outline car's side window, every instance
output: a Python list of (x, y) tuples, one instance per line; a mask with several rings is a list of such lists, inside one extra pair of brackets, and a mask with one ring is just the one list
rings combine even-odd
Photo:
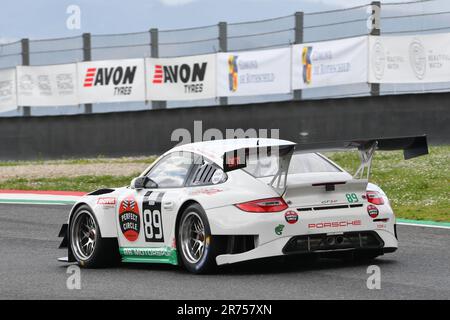
[(195, 186), (212, 185), (221, 183), (226, 181), (227, 177), (223, 170), (216, 165), (212, 163), (202, 160), (199, 164), (198, 160), (192, 171), (192, 174), (187, 185), (191, 186)]
[(155, 182), (158, 186), (158, 188), (175, 188), (183, 186), (191, 168), (194, 161), (193, 154), (186, 152), (175, 152), (166, 156), (159, 161), (146, 175)]

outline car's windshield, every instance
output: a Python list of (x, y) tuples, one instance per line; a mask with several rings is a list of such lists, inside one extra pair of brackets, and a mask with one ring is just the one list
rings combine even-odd
[[(340, 172), (341, 170), (325, 159), (321, 156), (315, 153), (300, 154), (295, 152), (292, 156), (289, 167), (288, 174), (296, 174), (320, 172)], [(258, 178), (273, 176), (278, 172), (279, 166), (279, 155), (273, 155), (269, 156), (265, 155), (266, 156), (261, 156), (256, 160), (249, 162), (243, 170), (255, 177)]]

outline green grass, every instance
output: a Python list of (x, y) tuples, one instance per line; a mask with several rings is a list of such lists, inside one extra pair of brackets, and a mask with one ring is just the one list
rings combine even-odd
[(111, 187), (119, 187), (129, 185), (132, 179), (138, 176), (141, 173), (137, 172), (135, 175), (129, 176), (112, 176), (108, 175), (102, 176), (87, 176), (69, 177), (43, 178), (29, 179), (23, 178), (11, 179), (0, 183), (0, 189), (32, 190), (50, 190), (73, 191), (91, 191), (102, 188)]
[(49, 164), (60, 165), (76, 165), (91, 164), (114, 163), (122, 164), (131, 163), (142, 163), (149, 164), (153, 162), (158, 156), (135, 157), (107, 158), (103, 156), (99, 156), (95, 158), (83, 159), (74, 159), (52, 160), (45, 160), (23, 161), (0, 161), (0, 167), (16, 166), (25, 165), (45, 165)]
[[(372, 165), (370, 181), (380, 186), (388, 195), (397, 217), (418, 220), (450, 221), (450, 146), (431, 147), (428, 155), (404, 161), (402, 152), (376, 152)], [(331, 159), (353, 174), (359, 164), (358, 154), (354, 152), (327, 154)]]
[[(372, 165), (370, 181), (380, 186), (387, 194), (398, 217), (408, 219), (442, 221), (450, 222), (450, 146), (442, 146), (440, 147), (431, 147), (429, 155), (405, 161), (401, 152), (376, 152)], [(81, 176), (73, 178), (58, 177), (33, 179), (21, 178), (0, 182), (0, 189), (50, 190), (89, 191), (105, 187), (115, 187), (128, 185), (132, 179), (140, 173), (130, 176)], [(358, 154), (354, 152), (337, 152), (339, 153), (325, 154), (351, 173), (355, 172), (359, 164)], [(122, 158), (110, 160), (101, 157), (96, 159), (79, 160), (75, 159), (55, 161), (49, 163), (68, 164), (104, 163), (112, 161), (128, 163), (137, 162), (151, 163), (156, 157), (137, 158), (139, 159)], [(36, 164), (36, 162), (29, 162), (29, 164)]]

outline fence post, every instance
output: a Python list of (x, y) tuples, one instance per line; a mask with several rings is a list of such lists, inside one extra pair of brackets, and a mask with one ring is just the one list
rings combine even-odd
[[(228, 50), (228, 44), (227, 37), (228, 39), (227, 32), (227, 22), (219, 22), (218, 26), (219, 32), (219, 52), (227, 52)], [(219, 104), (222, 105), (228, 105), (228, 97), (219, 97)]]
[[(159, 38), (158, 29), (156, 28), (152, 28), (151, 30), (150, 28), (151, 46), (151, 57), (154, 58), (158, 58), (159, 56)], [(152, 99), (152, 108), (155, 109), (166, 109), (167, 107), (167, 102), (165, 101), (153, 101)]]
[[(22, 54), (22, 65), (25, 66), (29, 66), (30, 64), (30, 54), (29, 39), (25, 38), (21, 40)], [(22, 111), (22, 116), (27, 117), (31, 116), (31, 107), (29, 106), (23, 106), (21, 107)]]
[[(372, 26), (370, 34), (372, 36), (380, 36), (381, 32), (380, 28), (381, 28), (380, 22), (381, 20), (381, 2), (379, 1), (373, 1), (372, 3), (371, 1), (372, 15)], [(371, 83), (370, 86), (371, 96), (379, 96), (380, 94), (380, 84), (378, 83)]]
[[(302, 44), (303, 42), (304, 21), (304, 13), (302, 12), (296, 12), (295, 15), (295, 44)], [(293, 91), (293, 98), (295, 101), (302, 100), (302, 89), (298, 89)]]
[[(91, 34), (89, 33), (84, 33), (82, 34), (83, 44), (83, 61), (90, 61), (92, 60), (91, 49)], [(91, 103), (84, 105), (84, 113), (87, 114), (91, 114), (93, 109)]]

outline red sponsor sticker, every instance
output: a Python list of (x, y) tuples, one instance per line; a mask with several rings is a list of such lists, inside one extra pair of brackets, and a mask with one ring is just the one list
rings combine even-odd
[(115, 205), (116, 203), (116, 198), (112, 197), (101, 197), (97, 199), (97, 204), (102, 205)]
[(119, 224), (122, 232), (127, 240), (132, 242), (137, 240), (139, 235), (140, 229), (140, 221), (139, 210), (138, 205), (134, 197), (131, 196), (124, 199), (121, 203), (119, 209)]
[(208, 188), (206, 189), (202, 189), (191, 192), (190, 195), (198, 195), (202, 194), (209, 195), (213, 195), (223, 191), (222, 189), (214, 188)]
[(361, 220), (352, 220), (348, 221), (344, 220), (345, 221), (336, 221), (326, 222), (312, 223), (308, 224), (308, 228), (311, 229), (334, 228), (338, 228), (352, 226), (361, 226), (362, 223)]
[(372, 205), (368, 205), (367, 207), (367, 211), (370, 217), (372, 218), (376, 218), (378, 216), (379, 212), (376, 206)]
[(285, 214), (285, 219), (288, 224), (295, 224), (298, 220), (298, 214), (294, 211), (287, 211)]

